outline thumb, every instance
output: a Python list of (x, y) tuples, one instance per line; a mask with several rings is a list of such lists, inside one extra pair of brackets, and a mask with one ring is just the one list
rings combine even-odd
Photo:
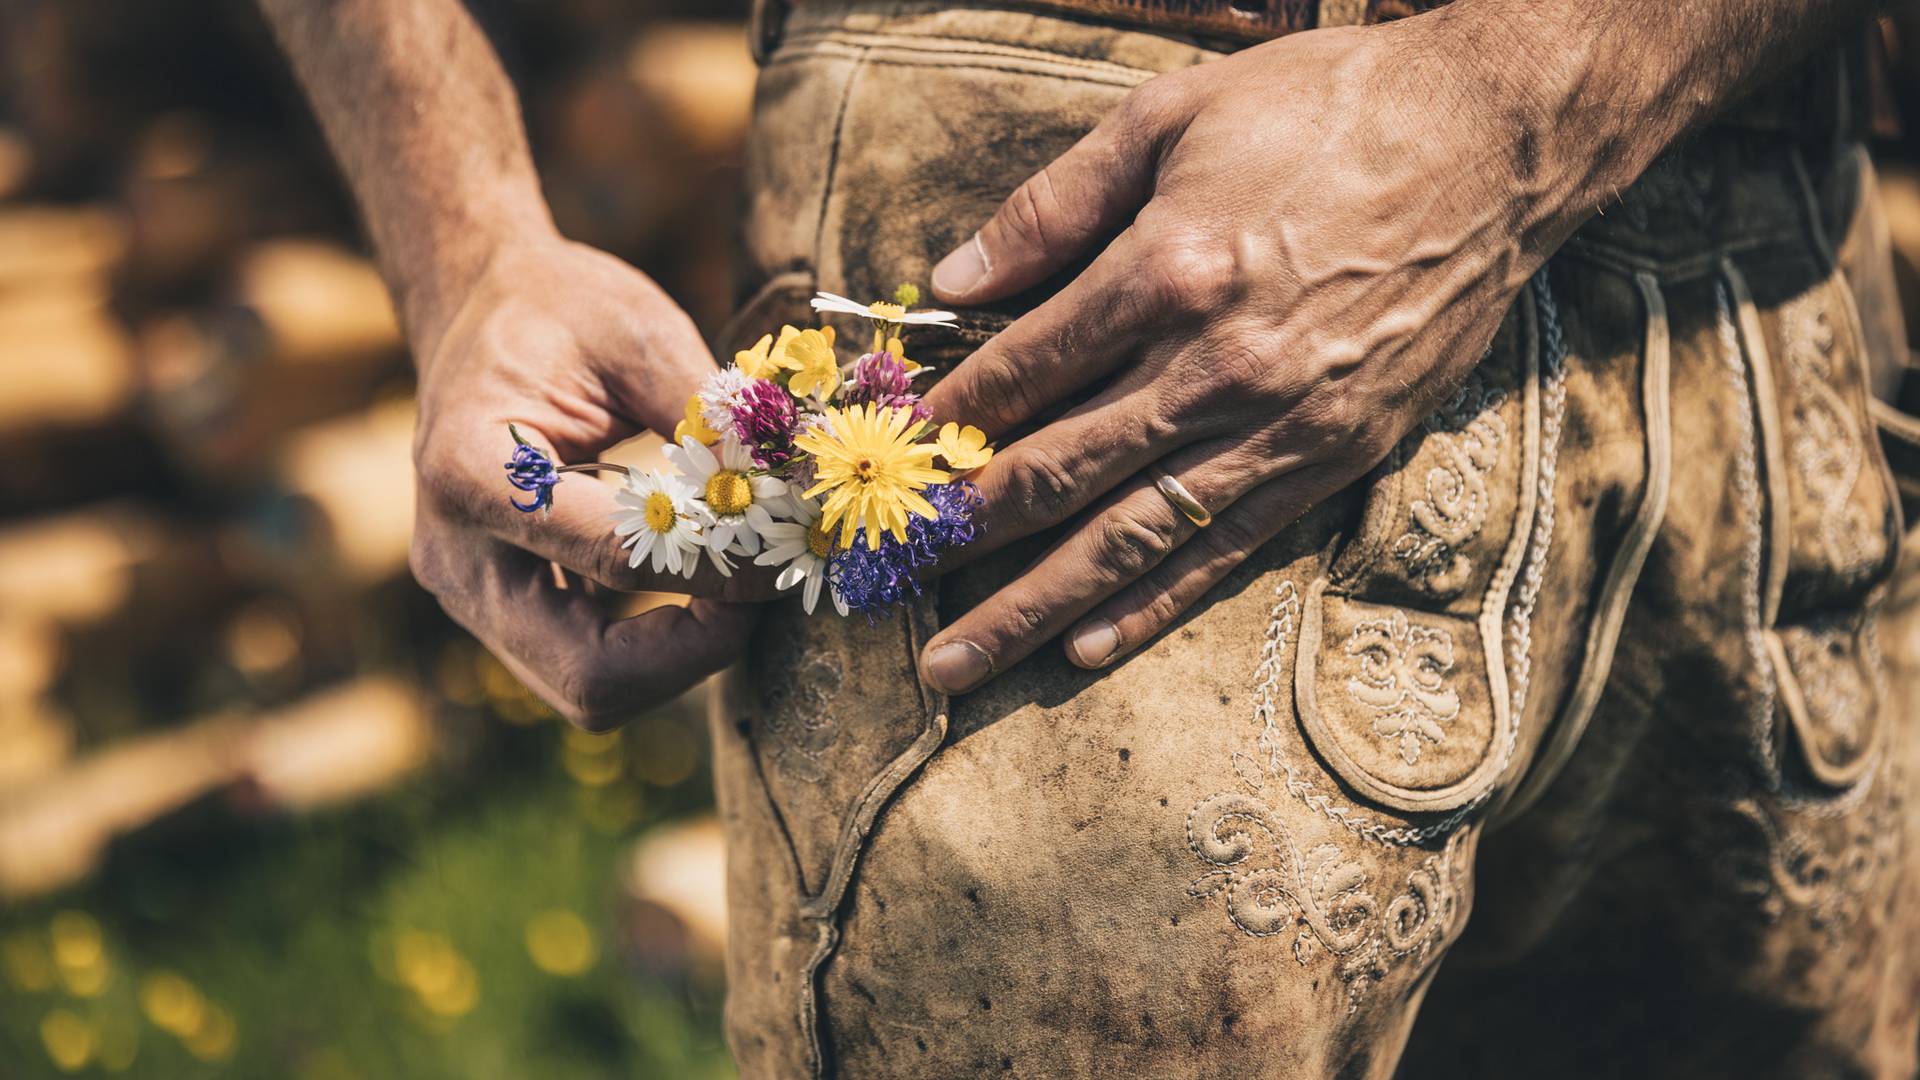
[(1020, 185), (976, 234), (936, 265), (931, 274), (932, 290), (940, 300), (953, 303), (981, 303), (1016, 293), (1040, 282), (1080, 258), (1093, 243), (1120, 231), (1150, 196), (1155, 162), (1152, 139), (1143, 137), (1137, 118), (1141, 110), (1122, 107), (1066, 152)]

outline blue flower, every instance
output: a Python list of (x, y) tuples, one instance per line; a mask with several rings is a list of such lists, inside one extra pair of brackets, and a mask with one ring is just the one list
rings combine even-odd
[(510, 485), (522, 491), (533, 493), (531, 503), (523, 503), (509, 497), (509, 501), (516, 509), (529, 513), (551, 506), (553, 500), (552, 489), (561, 479), (549, 457), (538, 448), (522, 440), (515, 430), (516, 446), (511, 460), (505, 464)]
[(980, 531), (971, 514), (984, 503), (975, 485), (965, 480), (930, 486), (921, 493), (940, 515), (932, 520), (909, 514), (905, 543), (883, 533), (878, 549), (869, 549), (861, 535), (855, 538), (850, 548), (836, 549), (829, 559), (828, 582), (849, 607), (872, 615), (882, 609), (917, 597), (922, 592), (918, 573), (935, 565), (944, 549), (971, 542)]

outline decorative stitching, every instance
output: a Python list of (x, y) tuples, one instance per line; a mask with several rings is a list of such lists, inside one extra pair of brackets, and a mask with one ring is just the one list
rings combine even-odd
[(1814, 824), (1840, 816), (1829, 804), (1804, 814), (1794, 802), (1761, 796), (1742, 798), (1731, 804), (1731, 811), (1758, 831), (1765, 854), (1765, 865), (1746, 863), (1737, 847), (1720, 854), (1741, 892), (1754, 899), (1764, 920), (1777, 923), (1790, 912), (1798, 912), (1833, 944), (1861, 915), (1871, 889), (1886, 871), (1904, 864), (1903, 812), (1906, 795), (1906, 777), (1900, 766), (1887, 761), (1874, 770), (1843, 799), (1847, 813), (1863, 805), (1866, 811), (1856, 820), (1823, 829)]
[[(1526, 550), (1521, 586), (1510, 609), (1507, 621), (1509, 653), (1516, 667), (1509, 686), (1511, 707), (1499, 768), (1504, 773), (1516, 749), (1519, 727), (1530, 688), (1531, 618), (1542, 586), (1554, 531), (1554, 498), (1557, 487), (1557, 459), (1566, 407), (1566, 346), (1556, 303), (1544, 267), (1531, 281), (1538, 316), (1543, 385), (1540, 460), (1537, 481), (1537, 510)], [(1254, 678), (1253, 713), (1262, 730), (1259, 742), (1266, 777), (1281, 778), (1285, 791), (1322, 816), (1370, 843), (1392, 846), (1414, 846), (1448, 834), (1480, 808), (1494, 792), (1492, 787), (1440, 820), (1418, 828), (1389, 825), (1317, 789), (1286, 756), (1279, 745), (1274, 688), (1287, 682), (1282, 657), (1298, 624), (1299, 596), (1291, 579), (1279, 583)], [(1262, 772), (1236, 753), (1235, 770), (1251, 785)]]
[(1504, 390), (1489, 388), (1476, 370), (1439, 409), (1421, 422), (1426, 441), (1435, 447), (1440, 458), (1424, 476), (1424, 497), (1410, 502), (1408, 530), (1395, 540), (1390, 551), (1404, 563), (1415, 584), (1435, 594), (1454, 594), (1466, 586), (1473, 562), (1460, 550), (1481, 532), (1488, 518), (1487, 476), (1498, 466), (1506, 433), (1506, 423), (1497, 411), (1507, 398)]
[(1405, 885), (1382, 907), (1369, 885), (1371, 876), (1364, 865), (1346, 858), (1337, 844), (1321, 844), (1303, 854), (1280, 816), (1261, 797), (1256, 783), (1252, 793), (1230, 792), (1213, 795), (1192, 809), (1187, 818), (1187, 843), (1196, 857), (1213, 868), (1190, 882), (1188, 894), (1200, 900), (1224, 894), (1227, 917), (1243, 933), (1257, 938), (1294, 932), (1293, 956), (1302, 967), (1312, 964), (1321, 948), (1337, 959), (1337, 971), (1346, 988), (1350, 1016), (1369, 989), (1401, 962), (1423, 960), (1455, 920), (1467, 865), (1459, 850), (1464, 833), (1454, 835), (1440, 852), (1428, 856), (1406, 876)]
[(1789, 378), (1796, 392), (1792, 410), (1796, 428), (1792, 441), (1794, 463), (1807, 493), (1818, 505), (1818, 536), (1836, 571), (1849, 581), (1862, 582), (1873, 573), (1873, 556), (1864, 539), (1877, 532), (1863, 507), (1851, 499), (1863, 469), (1863, 440), (1832, 382), (1836, 375), (1834, 351), (1837, 335), (1825, 310), (1810, 312), (1796, 305), (1786, 315), (1792, 321), (1786, 353)]
[(1748, 367), (1735, 329), (1727, 283), (1720, 279), (1714, 287), (1716, 328), (1728, 382), (1736, 397), (1737, 448), (1735, 458), (1734, 492), (1739, 501), (1744, 535), (1741, 556), (1742, 591), (1741, 596), (1742, 639), (1760, 683), (1749, 708), (1749, 723), (1754, 732), (1763, 773), (1771, 786), (1778, 786), (1779, 770), (1773, 739), (1776, 680), (1764, 639), (1762, 616), (1762, 557), (1763, 531), (1753, 394), (1748, 383)]
[(1343, 650), (1346, 656), (1358, 660), (1358, 670), (1345, 681), (1349, 699), (1372, 714), (1371, 729), (1381, 738), (1398, 743), (1401, 756), (1410, 765), (1418, 763), (1423, 741), (1439, 744), (1446, 740), (1445, 724), (1457, 719), (1461, 699), (1446, 681), (1455, 661), (1452, 635), (1443, 628), (1411, 624), (1404, 610), (1395, 608), (1387, 618), (1362, 620), (1352, 628)]

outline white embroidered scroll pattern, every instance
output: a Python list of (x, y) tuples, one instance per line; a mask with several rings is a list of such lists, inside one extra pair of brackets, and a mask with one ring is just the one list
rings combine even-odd
[(1797, 307), (1790, 318), (1787, 368), (1794, 390), (1791, 454), (1806, 491), (1818, 504), (1817, 521), (1822, 547), (1836, 569), (1853, 576), (1870, 574), (1872, 559), (1864, 540), (1878, 531), (1852, 496), (1864, 466), (1862, 438), (1834, 384), (1836, 374), (1836, 333), (1826, 312)]
[[(1292, 766), (1285, 762), (1273, 695), (1283, 684), (1300, 608), (1299, 592), (1290, 580), (1278, 585), (1258, 668), (1255, 718), (1261, 723), (1260, 760), (1241, 752), (1233, 756), (1234, 769), (1246, 789), (1210, 795), (1189, 811), (1185, 825), (1189, 847), (1207, 869), (1187, 889), (1198, 900), (1224, 896), (1227, 918), (1243, 933), (1257, 938), (1293, 933), (1292, 954), (1301, 967), (1312, 965), (1323, 951), (1332, 958), (1347, 992), (1349, 1011), (1356, 1010), (1365, 993), (1398, 962), (1425, 957), (1453, 924), (1459, 909), (1460, 880), (1467, 867), (1457, 848), (1464, 833), (1454, 833), (1438, 853), (1424, 857), (1407, 875), (1405, 887), (1381, 905), (1365, 865), (1347, 856), (1339, 844), (1322, 843), (1303, 852), (1270, 799), (1297, 794), (1311, 801), (1325, 797), (1297, 791)], [(1378, 823), (1347, 817), (1343, 808), (1328, 804), (1322, 808), (1329, 817), (1364, 836), (1383, 830)], [(1283, 790), (1269, 791), (1268, 781), (1284, 774)]]
[(1487, 478), (1497, 465), (1506, 436), (1506, 423), (1497, 411), (1506, 399), (1505, 391), (1488, 388), (1477, 372), (1471, 375), (1441, 408), (1421, 422), (1421, 445), (1433, 447), (1439, 457), (1423, 478), (1422, 496), (1409, 503), (1409, 528), (1392, 543), (1391, 552), (1404, 563), (1414, 582), (1436, 594), (1451, 594), (1466, 586), (1473, 562), (1461, 549), (1486, 525), (1489, 513)]
[(1397, 743), (1400, 755), (1410, 765), (1418, 762), (1424, 743), (1442, 744), (1446, 737), (1445, 725), (1458, 717), (1461, 701), (1446, 679), (1454, 664), (1453, 637), (1444, 629), (1411, 624), (1403, 610), (1395, 609), (1389, 617), (1361, 621), (1352, 628), (1343, 651), (1358, 664), (1346, 683), (1348, 697), (1369, 716), (1373, 732), (1382, 738)]
[[(1349, 1012), (1355, 1011), (1369, 989), (1403, 960), (1424, 958), (1452, 925), (1459, 910), (1460, 878), (1466, 868), (1458, 847), (1465, 833), (1455, 833), (1440, 852), (1427, 856), (1408, 873), (1404, 884), (1382, 907), (1372, 886), (1372, 873), (1334, 844), (1322, 844), (1302, 852), (1288, 827), (1257, 790), (1215, 794), (1192, 809), (1187, 821), (1188, 843), (1196, 857), (1212, 868), (1190, 883), (1189, 894), (1202, 900), (1224, 895), (1227, 916), (1245, 935), (1267, 937), (1293, 932), (1292, 955), (1302, 967), (1313, 964), (1322, 949), (1330, 955), (1347, 990)], [(1256, 778), (1242, 773), (1251, 786)]]
[(1906, 775), (1896, 764), (1883, 763), (1843, 799), (1811, 804), (1758, 793), (1732, 802), (1729, 809), (1752, 833), (1754, 842), (1732, 844), (1716, 855), (1731, 871), (1737, 888), (1754, 901), (1760, 918), (1772, 924), (1797, 913), (1813, 929), (1837, 942), (1842, 932), (1861, 918), (1877, 886), (1904, 864), (1903, 816), (1906, 803)]

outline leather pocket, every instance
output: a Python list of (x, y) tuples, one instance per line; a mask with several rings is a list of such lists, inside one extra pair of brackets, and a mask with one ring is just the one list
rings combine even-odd
[(1478, 800), (1492, 788), (1513, 748), (1501, 625), (1534, 514), (1539, 461), (1540, 365), (1531, 299), (1516, 304), (1486, 357), (1442, 407), (1409, 434), (1375, 472), (1357, 533), (1331, 560), (1329, 572), (1307, 588), (1294, 679), (1295, 702), (1305, 738), (1332, 772), (1362, 797), (1407, 812), (1445, 812)]
[(1761, 336), (1772, 359), (1777, 434), (1768, 453), (1774, 506), (1785, 506), (1772, 523), (1774, 579), (1766, 602), (1777, 612), (1765, 640), (1779, 682), (1778, 710), (1785, 714), (1780, 752), (1796, 752), (1814, 779), (1836, 787), (1851, 785), (1872, 766), (1886, 721), (1887, 702), (1876, 632), (1877, 611), (1898, 554), (1901, 531), (1898, 497), (1868, 405), (1867, 366), (1857, 315), (1844, 279), (1833, 273), (1816, 286), (1758, 313)]

